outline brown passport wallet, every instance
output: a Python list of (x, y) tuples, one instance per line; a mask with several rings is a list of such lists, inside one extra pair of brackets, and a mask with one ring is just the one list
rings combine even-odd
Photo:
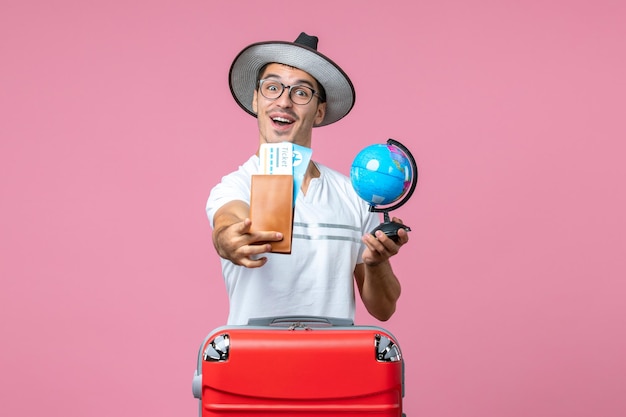
[(283, 233), (283, 240), (275, 242), (270, 242), (272, 247), (271, 252), (289, 254), (291, 252), (293, 219), (293, 190), (294, 184), (292, 175), (252, 175), (251, 182), (250, 210), (251, 226), (250, 231), (275, 231)]

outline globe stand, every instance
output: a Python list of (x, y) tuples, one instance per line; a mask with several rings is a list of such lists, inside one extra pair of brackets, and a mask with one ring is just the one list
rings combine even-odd
[[(407, 231), (407, 232), (411, 231), (410, 227), (397, 222), (390, 221), (389, 215), (387, 211), (383, 212), (384, 216), (384, 222), (382, 223), (370, 232), (375, 237), (376, 232), (380, 230), (388, 237), (392, 240), (397, 243), (399, 242), (398, 232), (401, 228)], [(369, 210), (372, 211), (377, 211), (375, 210)]]
[(413, 173), (410, 187), (403, 197), (395, 204), (389, 207), (380, 208), (370, 204), (369, 211), (372, 212), (383, 212), (383, 222), (370, 232), (374, 237), (378, 230), (382, 231), (388, 237), (398, 244), (399, 241), (398, 232), (401, 228), (408, 232), (411, 230), (408, 226), (390, 220), (389, 212), (398, 208), (405, 204), (412, 195), (416, 187), (418, 175), (417, 166), (414, 158), (410, 151), (403, 145), (399, 142), (392, 139), (388, 139), (387, 144), (396, 146), (404, 152), (409, 160)]

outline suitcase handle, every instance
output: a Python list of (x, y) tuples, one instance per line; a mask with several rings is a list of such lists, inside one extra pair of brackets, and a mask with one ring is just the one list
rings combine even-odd
[(337, 326), (342, 327), (355, 325), (351, 319), (333, 317), (313, 316), (275, 316), (273, 317), (267, 317), (253, 318), (249, 319), (248, 324), (250, 326), (262, 326), (285, 327), (330, 327)]

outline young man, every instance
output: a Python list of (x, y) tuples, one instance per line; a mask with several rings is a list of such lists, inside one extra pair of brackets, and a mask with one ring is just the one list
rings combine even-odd
[[(317, 162), (310, 162), (295, 202), (292, 250), (290, 255), (270, 253), (271, 245), (266, 242), (281, 241), (283, 235), (273, 230), (252, 232), (249, 207), (251, 176), (260, 173), (258, 151), (236, 171), (226, 176), (211, 190), (206, 209), (213, 231), (213, 243), (221, 259), (223, 273), (230, 301), (228, 324), (246, 324), (250, 318), (277, 316), (311, 315), (354, 319), (355, 303), (353, 276), (364, 305), (370, 314), (381, 321), (389, 319), (395, 311), (401, 288), (389, 261), (409, 239), (406, 231), (400, 229), (398, 244), (379, 231), (375, 237), (369, 233), (381, 222), (377, 215), (369, 212), (367, 204), (358, 197), (352, 188), (349, 178)], [(256, 43), (245, 48), (235, 59), (230, 70), (230, 87), (236, 101), (245, 111), (258, 118), (259, 144), (287, 142), (311, 148), (313, 128), (333, 123), (344, 117), (353, 107), (355, 98), (353, 85), (347, 75), (332, 61), (317, 51), (317, 38), (301, 33), (294, 43), (279, 41)]]

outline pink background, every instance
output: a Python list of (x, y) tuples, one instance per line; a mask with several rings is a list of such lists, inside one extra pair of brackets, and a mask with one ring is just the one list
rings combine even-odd
[[(203, 206), (211, 186), (257, 149), (256, 121), (242, 112), (230, 96), (226, 76), (233, 57), (248, 43), (270, 39), (293, 40), (301, 30), (320, 36), (320, 48), (350, 73), (357, 90), (357, 105), (343, 122), (314, 131), (315, 158), (345, 173), (359, 149), (395, 137), (413, 150), (421, 172), (415, 198), (395, 213), (412, 227), (411, 241), (393, 261), (404, 288), (397, 313), (387, 324), (374, 321), (359, 307), (357, 323), (382, 325), (398, 337), (406, 360), (405, 412), (410, 416), (448, 417), (469, 416), (626, 416), (626, 307), (626, 195), (625, 190), (626, 8), (621, 1), (391, 1), (247, 2), (179, 1), (54, 1), (3, 0), (0, 5), (0, 274), (1, 280), (0, 416), (192, 416), (198, 412), (190, 387), (198, 348), (206, 332), (226, 322), (227, 301)], [(274, 15), (279, 23), (268, 23), (263, 16)]]

